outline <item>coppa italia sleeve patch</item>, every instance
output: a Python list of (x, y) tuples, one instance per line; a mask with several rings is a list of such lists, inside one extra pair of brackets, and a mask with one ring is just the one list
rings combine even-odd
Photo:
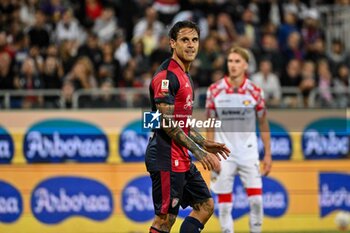
[(169, 80), (164, 79), (163, 81), (162, 79), (161, 86), (161, 91), (168, 92), (169, 90)]

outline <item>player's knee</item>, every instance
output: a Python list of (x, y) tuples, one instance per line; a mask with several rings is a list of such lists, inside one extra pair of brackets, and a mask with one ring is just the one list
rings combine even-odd
[(209, 198), (206, 203), (206, 209), (208, 213), (208, 217), (210, 217), (214, 212), (214, 200), (211, 198)]
[(163, 215), (158, 215), (155, 217), (153, 226), (165, 226), (170, 230), (173, 224), (175, 223), (176, 217), (175, 215), (170, 215), (172, 214), (167, 215), (161, 214)]
[(249, 197), (249, 200), (251, 209), (258, 210), (260, 210), (262, 207), (262, 196), (260, 195), (257, 195)]

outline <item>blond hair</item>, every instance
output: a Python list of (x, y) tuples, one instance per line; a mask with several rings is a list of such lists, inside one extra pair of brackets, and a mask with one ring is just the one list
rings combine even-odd
[(233, 48), (232, 46), (228, 53), (228, 55), (232, 53), (236, 53), (240, 55), (248, 64), (249, 62), (249, 52), (245, 49), (241, 47), (237, 46), (233, 46)]

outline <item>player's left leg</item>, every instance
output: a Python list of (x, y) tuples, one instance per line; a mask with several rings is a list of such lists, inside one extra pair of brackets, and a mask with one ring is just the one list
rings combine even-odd
[(245, 161), (239, 164), (238, 172), (240, 176), (242, 182), (246, 190), (247, 195), (250, 206), (250, 233), (259, 233), (262, 231), (263, 213), (262, 190), (262, 182), (259, 165), (259, 161)]
[(186, 174), (186, 180), (187, 182), (184, 188), (183, 195), (183, 199), (181, 205), (184, 209), (189, 205), (191, 205), (193, 209), (189, 216), (186, 217), (182, 224), (180, 228), (180, 233), (200, 233), (206, 223), (209, 219), (213, 213), (214, 209), (214, 202), (212, 198), (208, 188), (205, 182), (200, 173), (194, 165), (195, 164), (191, 164), (191, 168)]

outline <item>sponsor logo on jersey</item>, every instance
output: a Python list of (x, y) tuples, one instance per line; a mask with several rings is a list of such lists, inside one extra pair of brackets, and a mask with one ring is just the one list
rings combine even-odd
[[(288, 194), (285, 188), (281, 183), (274, 179), (269, 177), (262, 177), (263, 187), (263, 206), (265, 215), (273, 218), (277, 218), (283, 216), (287, 210), (289, 205), (289, 199)], [(245, 190), (238, 176), (236, 176), (234, 180), (233, 193), (233, 209), (231, 214), (234, 219), (237, 219), (249, 213), (249, 205), (248, 198), (246, 194)], [(212, 192), (215, 203), (215, 215), (218, 216), (218, 212), (217, 195)]]
[(23, 203), (22, 198), (20, 193), (15, 187), (8, 183), (0, 180), (0, 223), (12, 223), (19, 219), (23, 211)]
[(245, 106), (248, 106), (252, 104), (252, 101), (250, 100), (245, 100), (241, 103)]
[(40, 162), (62, 162), (71, 160), (81, 162), (105, 162), (109, 154), (109, 145), (107, 137), (103, 131), (96, 126), (92, 124), (71, 119), (51, 119), (36, 123), (28, 129), (25, 135), (24, 140), (23, 152), (27, 161), (31, 163)]
[(337, 210), (342, 210), (350, 212), (350, 174), (334, 173), (319, 173), (319, 195), (320, 217), (324, 217)]
[(7, 131), (6, 129), (0, 126), (0, 164), (6, 163), (10, 163), (14, 155), (14, 144), (13, 140), (11, 136)]
[(313, 122), (306, 127), (303, 132), (302, 137), (302, 149), (305, 159), (330, 159), (343, 158), (349, 154), (349, 143), (350, 139), (349, 135), (350, 133), (347, 128), (348, 120), (345, 118), (325, 118)]
[(150, 128), (146, 127), (146, 128), (141, 126), (145, 126), (145, 121), (140, 120), (136, 120), (131, 122), (124, 127), (120, 135), (119, 140), (119, 153), (124, 162), (143, 162), (145, 158), (145, 153), (149, 139), (150, 133)]
[[(288, 160), (290, 159), (293, 152), (293, 145), (292, 140), (289, 133), (287, 131), (283, 126), (275, 122), (269, 121), (270, 130), (271, 134), (271, 153), (274, 161), (275, 160)], [(258, 147), (260, 159), (264, 158), (264, 146), (260, 136), (260, 132), (258, 132)]]
[(36, 219), (43, 223), (50, 224), (56, 224), (71, 217), (78, 216), (82, 216), (93, 220), (100, 221), (108, 219), (112, 213), (114, 208), (112, 193), (106, 186), (96, 180), (79, 177), (54, 177), (43, 181), (36, 186), (31, 195), (31, 210)]

